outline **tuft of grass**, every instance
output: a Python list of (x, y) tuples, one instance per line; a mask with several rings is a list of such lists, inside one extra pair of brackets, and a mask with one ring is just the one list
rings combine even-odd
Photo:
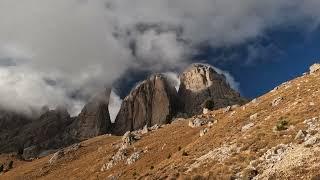
[(212, 99), (208, 99), (204, 101), (202, 105), (202, 108), (206, 108), (210, 110), (213, 110), (215, 106), (214, 101)]
[(180, 145), (178, 148), (178, 151), (181, 151), (182, 149), (182, 147)]
[(183, 151), (182, 154), (182, 156), (188, 156), (189, 154), (185, 151)]
[(154, 168), (154, 166), (151, 166), (150, 169), (153, 170)]
[(135, 176), (139, 175), (138, 174), (135, 170), (132, 175)]
[(3, 164), (0, 164), (0, 174), (4, 169), (4, 168)]
[(279, 131), (280, 131), (288, 129), (288, 127), (287, 127), (289, 123), (288, 122), (286, 119), (282, 119), (278, 121), (276, 126), (276, 130)]

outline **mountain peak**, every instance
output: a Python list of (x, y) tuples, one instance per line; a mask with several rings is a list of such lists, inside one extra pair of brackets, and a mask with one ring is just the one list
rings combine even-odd
[(184, 112), (193, 115), (201, 113), (201, 104), (205, 101), (209, 99), (214, 102), (214, 109), (215, 109), (235, 104), (241, 104), (247, 101), (243, 98), (241, 98), (239, 93), (232, 89), (227, 82), (225, 76), (216, 72), (212, 66), (204, 64), (197, 63), (192, 65), (185, 70), (180, 77), (181, 84), (179, 90), (179, 96), (182, 102), (181, 104), (183, 105), (182, 110)]

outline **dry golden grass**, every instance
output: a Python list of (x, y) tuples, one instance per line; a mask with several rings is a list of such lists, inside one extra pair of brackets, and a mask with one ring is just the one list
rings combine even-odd
[[(205, 127), (193, 128), (188, 127), (188, 120), (175, 122), (160, 129), (143, 135), (142, 139), (132, 144), (136, 149), (147, 150), (138, 161), (131, 165), (120, 163), (111, 169), (104, 172), (100, 171), (101, 166), (118, 150), (112, 144), (119, 142), (121, 138), (113, 136), (102, 136), (91, 139), (82, 143), (85, 146), (73, 153), (69, 154), (57, 163), (51, 166), (47, 163), (50, 156), (35, 160), (31, 162), (25, 162), (14, 159), (14, 169), (0, 176), (1, 179), (105, 179), (111, 175), (121, 175), (119, 179), (226, 179), (232, 179), (236, 173), (245, 169), (251, 161), (260, 157), (269, 149), (281, 143), (287, 144), (294, 141), (294, 137), (300, 129), (305, 130), (304, 119), (320, 116), (320, 74), (318, 73), (297, 78), (284, 85), (282, 85), (276, 90), (258, 98), (256, 103), (251, 102), (235, 109), (235, 113), (231, 117), (231, 112), (224, 113), (222, 108), (203, 116), (204, 119), (213, 116), (219, 122), (214, 124), (203, 137), (199, 137), (199, 131)], [(240, 149), (240, 153), (231, 153), (229, 157), (222, 162), (215, 160), (210, 160), (204, 163), (200, 167), (187, 172), (189, 166), (194, 163), (196, 159), (221, 146), (233, 144)], [(295, 169), (284, 177), (280, 175), (274, 178), (291, 178), (312, 177), (319, 174), (319, 162), (309, 162), (308, 166)], [(286, 119), (288, 129), (275, 132), (274, 128), (281, 119)], [(277, 106), (271, 107), (272, 100), (280, 96), (285, 99)], [(240, 128), (249, 123), (254, 123), (253, 127), (244, 132)], [(7, 155), (0, 155), (0, 162), (6, 161)], [(250, 116), (258, 112), (257, 119), (250, 120)], [(311, 107), (310, 102), (316, 104)]]

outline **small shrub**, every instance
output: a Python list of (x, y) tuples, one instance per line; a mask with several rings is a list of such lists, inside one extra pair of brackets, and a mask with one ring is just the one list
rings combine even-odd
[(17, 154), (18, 155), (23, 155), (24, 148), (23, 150), (23, 148), (19, 148)]
[(136, 176), (139, 174), (136, 172), (137, 171), (133, 172), (133, 174), (131, 175)]
[(288, 125), (288, 121), (284, 119), (283, 119), (279, 121), (278, 121), (276, 126), (276, 130), (279, 131), (285, 130), (289, 127), (287, 127)]
[(150, 169), (153, 170), (154, 168), (154, 166), (151, 166)]
[(13, 161), (11, 161), (13, 160), (9, 161), (8, 165), (8, 169), (12, 169), (13, 167)]
[(178, 151), (181, 151), (182, 147), (180, 145), (178, 148)]
[(3, 164), (0, 164), (0, 174), (4, 169), (4, 168)]
[(185, 151), (183, 151), (182, 154), (184, 156), (188, 156), (188, 153)]
[(246, 180), (250, 180), (254, 178), (254, 177), (258, 175), (258, 171), (254, 169), (250, 168), (246, 168), (248, 169), (244, 169), (243, 174), (243, 179)]
[(167, 159), (170, 159), (172, 155), (171, 154), (170, 152), (167, 157)]
[(202, 104), (202, 108), (206, 108), (210, 110), (213, 110), (214, 108), (214, 101), (210, 99), (209, 99), (205, 100), (206, 101)]

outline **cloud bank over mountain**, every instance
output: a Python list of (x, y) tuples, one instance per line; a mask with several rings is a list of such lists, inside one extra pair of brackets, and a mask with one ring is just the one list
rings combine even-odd
[(26, 112), (30, 107), (37, 108), (46, 105), (53, 107), (60, 105), (64, 105), (72, 112), (76, 113), (90, 94), (100, 88), (110, 85), (125, 73), (128, 69), (143, 70), (154, 72), (179, 70), (191, 62), (193, 58), (199, 51), (198, 46), (205, 43), (215, 47), (228, 47), (246, 42), (255, 38), (264, 36), (264, 32), (274, 28), (296, 26), (302, 27), (307, 31), (311, 31), (319, 26), (320, 16), (319, 8), (320, 4), (319, 0), (271, 0), (267, 1), (245, 0), (165, 0), (161, 1), (153, 0), (138, 0), (134, 1), (126, 0), (31, 0), (27, 1), (9, 0), (1, 0), (0, 5), (0, 96), (5, 98), (0, 99), (0, 104), (10, 109), (20, 110)]

